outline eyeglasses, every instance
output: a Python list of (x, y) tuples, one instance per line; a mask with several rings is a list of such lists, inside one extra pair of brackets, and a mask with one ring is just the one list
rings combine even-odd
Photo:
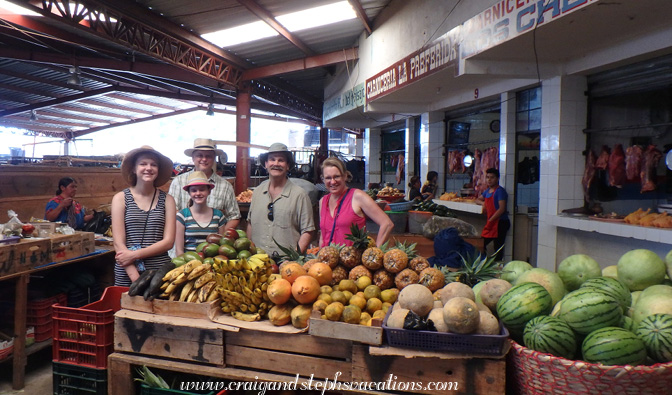
[(211, 154), (206, 154), (198, 153), (193, 155), (194, 157), (195, 158), (199, 160), (206, 159), (213, 159), (214, 161), (215, 155)]
[(270, 202), (267, 207), (269, 211), (267, 217), (269, 221), (273, 222), (274, 218), (273, 213), (273, 202)]
[(322, 177), (322, 179), (324, 182), (337, 181), (337, 182), (341, 180), (342, 178), (342, 176), (341, 175), (337, 175), (333, 177)]

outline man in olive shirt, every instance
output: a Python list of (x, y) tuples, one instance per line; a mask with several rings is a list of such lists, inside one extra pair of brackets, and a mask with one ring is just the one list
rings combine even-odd
[(283, 254), (273, 240), (277, 241), (283, 247), (298, 248), (301, 252), (305, 252), (313, 237), (315, 230), (312, 205), (308, 196), (304, 189), (288, 181), (287, 174), (294, 164), (292, 155), (287, 146), (281, 143), (273, 143), (269, 149), (268, 153), (262, 154), (260, 158), (269, 174), (269, 179), (264, 182), (254, 189), (249, 210), (247, 232), (256, 246), (261, 248), (271, 255), (274, 251)]

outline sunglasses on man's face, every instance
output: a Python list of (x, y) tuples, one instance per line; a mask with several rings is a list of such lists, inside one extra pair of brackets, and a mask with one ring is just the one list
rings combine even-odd
[(267, 216), (268, 220), (272, 222), (274, 218), (273, 213), (273, 203), (269, 203), (267, 207), (269, 211)]

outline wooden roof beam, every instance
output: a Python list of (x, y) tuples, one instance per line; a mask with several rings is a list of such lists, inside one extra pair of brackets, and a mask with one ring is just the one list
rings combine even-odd
[(364, 9), (359, 0), (347, 0), (353, 8), (358, 17), (369, 34), (373, 33), (372, 32), (371, 22), (366, 14)]
[(352, 49), (332, 52), (299, 59), (256, 68), (244, 71), (242, 77), (243, 81), (258, 79), (292, 72), (325, 66), (358, 59), (358, 47), (353, 47)]
[(50, 107), (75, 101), (97, 97), (97, 96), (101, 96), (114, 91), (115, 87), (108, 87), (106, 88), (98, 89), (84, 92), (69, 96), (62, 97), (33, 104), (19, 107), (2, 111), (0, 111), (0, 118), (11, 115), (41, 108)]
[(280, 24), (270, 12), (261, 6), (254, 0), (238, 0), (239, 3), (247, 8), (251, 12), (261, 20), (271, 27), (291, 43), (298, 48), (305, 54), (309, 56), (315, 55), (315, 52), (299, 39), (290, 32), (281, 24)]

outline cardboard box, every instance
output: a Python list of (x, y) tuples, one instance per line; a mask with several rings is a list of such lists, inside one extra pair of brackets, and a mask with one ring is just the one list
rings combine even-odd
[(78, 257), (82, 255), (82, 237), (80, 233), (76, 233), (71, 235), (53, 235), (50, 239), (51, 243), (52, 261), (55, 262), (60, 262)]
[(37, 233), (40, 237), (49, 237), (50, 235), (55, 233), (55, 229), (66, 224), (58, 222), (30, 222), (30, 224), (34, 226)]
[(81, 236), (82, 240), (82, 255), (87, 255), (95, 252), (95, 233), (91, 232), (76, 232)]
[(33, 238), (29, 239), (21, 239), (18, 243), (14, 244), (0, 246), (0, 277), (13, 274), (18, 273), (52, 262), (51, 245), (51, 240), (48, 238)]

